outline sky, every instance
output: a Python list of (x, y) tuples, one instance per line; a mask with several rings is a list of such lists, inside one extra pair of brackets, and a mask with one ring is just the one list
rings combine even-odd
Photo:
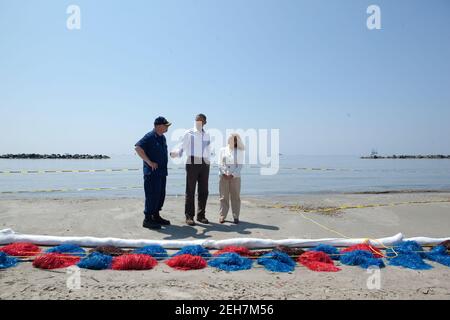
[[(323, 155), (364, 155), (376, 148), (380, 154), (450, 154), (450, 2), (446, 0), (417, 1), (345, 0), (276, 1), (260, 0), (167, 0), (163, 1), (59, 0), (0, 0), (0, 153), (79, 153), (132, 154), (137, 141), (152, 128), (154, 119), (161, 114), (173, 123), (168, 135), (171, 148), (170, 134), (172, 130), (191, 127), (197, 112), (208, 115), (208, 129), (280, 129), (280, 152), (287, 154)], [(381, 30), (369, 30), (366, 25), (368, 5), (377, 4), (381, 11)], [(81, 30), (69, 30), (66, 26), (68, 5), (78, 5), (81, 11)]]

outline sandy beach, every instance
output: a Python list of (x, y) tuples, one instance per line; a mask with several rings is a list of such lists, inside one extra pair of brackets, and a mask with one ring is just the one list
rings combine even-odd
[[(185, 225), (183, 211), (184, 199), (180, 197), (168, 197), (164, 209), (163, 216), (171, 220), (172, 225), (157, 231), (142, 228), (142, 213), (143, 199), (130, 198), (112, 199), (38, 199), (28, 200), (18, 199), (0, 200), (0, 229), (9, 228), (21, 233), (34, 234), (161, 239), (224, 239), (238, 237), (250, 237), (274, 239), (339, 237), (338, 235), (306, 219), (307, 217), (348, 237), (380, 238), (401, 232), (407, 237), (419, 236), (446, 237), (450, 236), (450, 193), (440, 192), (368, 194), (328, 194), (270, 197), (243, 197), (241, 223), (235, 226), (228, 221), (223, 225), (218, 223), (218, 197), (211, 197), (206, 212), (211, 224), (192, 227)], [(198, 271), (176, 271), (161, 263), (152, 271), (101, 271), (81, 270), (81, 290), (69, 290), (66, 285), (68, 275), (65, 270), (46, 271), (32, 268), (31, 263), (22, 263), (17, 267), (0, 271), (0, 299), (345, 299), (450, 299), (450, 273), (448, 268), (430, 261), (434, 268), (427, 271), (416, 271), (390, 266), (381, 270), (381, 289), (368, 289), (367, 282), (371, 274), (358, 267), (341, 266), (343, 271), (335, 273), (316, 273), (298, 265), (293, 273), (284, 274), (268, 272), (256, 264), (251, 270), (229, 273), (210, 268)], [(382, 204), (378, 207), (355, 208), (300, 214), (291, 208), (298, 206), (309, 209), (332, 208), (334, 207)]]

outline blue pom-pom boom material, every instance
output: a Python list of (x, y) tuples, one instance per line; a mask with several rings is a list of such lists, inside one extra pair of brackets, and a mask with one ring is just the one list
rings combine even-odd
[[(406, 254), (415, 253), (421, 257), (421, 258), (425, 258), (426, 256), (426, 252), (425, 254), (424, 250), (417, 242), (413, 241), (403, 241), (398, 244), (393, 248), (397, 254)], [(395, 254), (392, 249), (388, 249), (387, 255), (390, 256), (395, 256)]]
[(84, 256), (86, 251), (82, 248), (76, 245), (70, 244), (63, 244), (51, 248), (46, 250), (45, 252), (48, 253), (60, 253), (73, 255), (78, 256)]
[(370, 252), (362, 250), (351, 251), (347, 252), (340, 256), (340, 262), (346, 265), (359, 266), (366, 269), (372, 266), (383, 268), (385, 267), (383, 260), (379, 258), (375, 258), (373, 254)]
[(113, 257), (109, 255), (104, 254), (97, 252), (93, 252), (83, 259), (78, 263), (78, 267), (86, 269), (99, 270), (110, 269), (112, 263)]
[(447, 249), (444, 245), (440, 245), (435, 247), (431, 250), (432, 251), (426, 253), (426, 258), (432, 261), (439, 263), (448, 267), (450, 267), (450, 255), (447, 254)]
[(252, 261), (250, 259), (243, 257), (236, 253), (224, 253), (213, 259), (209, 261), (209, 265), (225, 271), (233, 271), (246, 270), (251, 269), (252, 265)]
[(273, 251), (264, 255), (257, 260), (259, 264), (264, 266), (267, 270), (275, 272), (293, 272), (296, 264), (295, 261), (286, 254), (278, 251)]
[(184, 247), (179, 251), (172, 256), (177, 256), (185, 254), (188, 254), (196, 256), (207, 257), (211, 257), (211, 255), (207, 249), (199, 245), (195, 245), (191, 246), (186, 246)]
[(432, 266), (424, 262), (422, 258), (427, 256), (425, 252), (424, 252), (422, 247), (416, 242), (412, 241), (404, 241), (393, 247), (393, 249), (387, 249), (386, 252), (387, 257), (389, 257), (389, 265), (398, 266), (411, 269), (418, 270), (427, 270), (432, 268)]
[(146, 254), (151, 256), (155, 258), (163, 258), (168, 257), (168, 253), (167, 252), (162, 246), (158, 245), (150, 245), (152, 246), (147, 246), (134, 250), (133, 253), (140, 254)]
[(19, 261), (18, 259), (10, 256), (3, 252), (0, 252), (0, 269), (5, 269), (13, 267), (17, 265)]
[(331, 246), (332, 245), (319, 244), (319, 245), (311, 249), (311, 251), (314, 251), (323, 252), (327, 254), (334, 260), (339, 260), (340, 258), (340, 254), (339, 250), (335, 247)]

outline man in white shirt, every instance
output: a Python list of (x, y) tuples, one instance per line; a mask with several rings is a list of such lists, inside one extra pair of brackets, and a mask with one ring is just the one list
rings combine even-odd
[(198, 182), (198, 198), (197, 221), (201, 223), (208, 224), (209, 222), (206, 218), (205, 214), (206, 210), (206, 205), (209, 192), (208, 187), (209, 182), (210, 160), (210, 136), (203, 128), (207, 123), (205, 114), (200, 114), (196, 116), (196, 123), (194, 128), (187, 130), (182, 140), (181, 148), (170, 153), (170, 157), (180, 157), (185, 153), (187, 157), (186, 168), (186, 183), (185, 206), (186, 223), (191, 226), (195, 225), (194, 219), (195, 213), (195, 191)]

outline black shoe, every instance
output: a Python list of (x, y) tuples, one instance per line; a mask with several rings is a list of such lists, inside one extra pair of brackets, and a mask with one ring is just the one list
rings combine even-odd
[(161, 216), (157, 215), (156, 217), (155, 215), (154, 221), (162, 225), (169, 225), (171, 224), (169, 220), (163, 219)]
[(239, 219), (237, 219), (235, 218), (233, 222), (235, 223), (233, 224), (239, 224)]
[(202, 218), (197, 218), (197, 221), (204, 224), (209, 224), (208, 218), (207, 220), (205, 217), (200, 217)]
[(161, 229), (161, 225), (154, 220), (152, 219), (145, 219), (143, 222), (143, 226), (144, 228), (153, 229)]
[(195, 226), (195, 223), (193, 219), (191, 218), (187, 218), (186, 220), (186, 224), (190, 226)]

